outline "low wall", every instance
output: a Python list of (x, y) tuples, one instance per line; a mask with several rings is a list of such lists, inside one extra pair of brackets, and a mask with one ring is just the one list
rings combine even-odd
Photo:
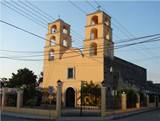
[(40, 109), (26, 108), (20, 108), (18, 111), (16, 107), (4, 107), (3, 111), (12, 112), (18, 112), (26, 114), (29, 114), (41, 116), (52, 117), (56, 117), (56, 110), (48, 110)]
[(48, 116), (55, 117), (56, 117), (56, 110), (50, 110), (36, 109), (26, 108), (22, 108), (21, 107), (20, 112), (33, 114), (34, 115), (46, 116), (50, 117)]
[(149, 106), (147, 107), (156, 107), (156, 103), (149, 103)]
[(5, 106), (4, 108), (3, 106), (3, 111), (12, 112), (19, 112), (16, 107), (11, 107)]

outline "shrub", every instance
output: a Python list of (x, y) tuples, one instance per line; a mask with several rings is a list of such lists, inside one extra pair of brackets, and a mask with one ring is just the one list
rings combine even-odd
[(26, 105), (32, 107), (36, 105), (36, 99), (29, 99), (26, 103)]

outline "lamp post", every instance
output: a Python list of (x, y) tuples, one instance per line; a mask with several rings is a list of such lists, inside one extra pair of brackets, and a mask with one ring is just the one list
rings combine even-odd
[(57, 83), (57, 92), (56, 105), (57, 117), (60, 117), (61, 115), (61, 100), (62, 96), (61, 98), (62, 92), (62, 81), (58, 80)]
[(102, 81), (101, 84), (101, 116), (104, 117), (106, 116), (106, 86), (104, 81)]

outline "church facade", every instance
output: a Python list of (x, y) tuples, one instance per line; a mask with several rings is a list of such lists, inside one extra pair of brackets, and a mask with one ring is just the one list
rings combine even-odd
[[(70, 25), (63, 21), (64, 20), (59, 19), (48, 25), (48, 32), (46, 36), (46, 41), (44, 51), (44, 68), (43, 87), (47, 87), (52, 86), (56, 89), (58, 79), (61, 80), (63, 84), (62, 92), (63, 92), (62, 96), (64, 106), (67, 106), (67, 96), (72, 95), (74, 106), (78, 105), (80, 102), (79, 98), (80, 94), (81, 85), (82, 81), (93, 82), (99, 84), (104, 81), (107, 87), (113, 89), (120, 85), (119, 81), (121, 76), (121, 80), (123, 84), (124, 79), (128, 81), (131, 80), (134, 82), (138, 80), (140, 84), (146, 81), (146, 69), (130, 63), (114, 56), (114, 43), (112, 40), (111, 17), (102, 11), (99, 10), (95, 12), (87, 15), (85, 30), (85, 40), (83, 40), (83, 47), (81, 49), (72, 47), (72, 39), (70, 33)], [(118, 73), (117, 84), (112, 83), (111, 73), (113, 70)], [(139, 80), (136, 78), (140, 77)]]

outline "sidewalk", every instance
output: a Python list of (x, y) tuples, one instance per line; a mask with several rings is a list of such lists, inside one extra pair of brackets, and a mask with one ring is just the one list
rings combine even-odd
[(56, 119), (50, 118), (52, 117), (43, 116), (39, 116), (25, 113), (21, 113), (11, 112), (1, 112), (1, 115), (10, 116), (16, 117), (19, 118), (28, 119), (40, 121), (47, 121), (52, 119), (52, 121)]
[(108, 116), (104, 117), (61, 117), (55, 120), (58, 121), (109, 121), (118, 119), (127, 117), (135, 115), (142, 113), (143, 113), (156, 110), (160, 109), (160, 108), (149, 108), (151, 109), (146, 109), (136, 110), (128, 112), (124, 112), (118, 113), (118, 112), (113, 115)]
[(44, 116), (30, 115), (32, 114), (21, 113), (5, 112), (1, 112), (2, 115), (17, 117), (21, 118), (34, 120), (41, 121), (46, 121), (50, 120), (55, 121), (53, 120), (60, 121), (101, 121), (114, 120), (130, 116), (135, 115), (142, 113), (151, 111), (160, 109), (160, 108), (151, 108), (149, 109), (144, 109), (138, 110), (127, 112), (115, 113), (114, 115), (103, 117), (76, 117), (78, 116), (74, 117), (62, 117), (55, 119), (48, 117)]

